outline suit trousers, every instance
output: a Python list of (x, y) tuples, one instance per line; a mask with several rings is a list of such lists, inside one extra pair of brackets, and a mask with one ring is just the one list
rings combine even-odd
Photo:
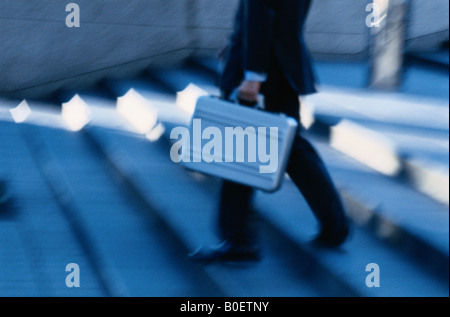
[[(320, 225), (320, 230), (329, 233), (338, 232), (347, 220), (342, 202), (324, 163), (309, 141), (302, 136), (301, 124), (296, 137), (290, 155), (286, 171), (305, 199)], [(255, 245), (256, 241), (256, 221), (255, 213), (252, 207), (253, 188), (228, 181), (224, 181), (221, 190), (219, 206), (218, 228), (220, 237), (225, 240), (242, 245)], [(267, 81), (263, 83), (261, 91), (265, 99), (265, 110), (271, 112), (280, 112), (292, 117), (300, 123), (300, 100), (297, 92), (283, 74), (275, 58), (271, 58)]]

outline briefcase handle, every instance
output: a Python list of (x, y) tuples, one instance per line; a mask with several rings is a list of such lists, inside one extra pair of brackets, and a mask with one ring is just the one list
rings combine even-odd
[(258, 101), (252, 102), (239, 98), (238, 89), (234, 89), (229, 98), (229, 101), (244, 106), (254, 108), (261, 110), (263, 110), (262, 104), (261, 106)]
[[(257, 109), (258, 110), (264, 111), (265, 110), (263, 105), (258, 101), (254, 102), (250, 102), (246, 100), (240, 99), (238, 96), (238, 89), (236, 88), (230, 95), (229, 100), (227, 101), (240, 105)], [(287, 116), (285, 113), (279, 112), (274, 112), (272, 113), (276, 113), (284, 117), (288, 117)]]

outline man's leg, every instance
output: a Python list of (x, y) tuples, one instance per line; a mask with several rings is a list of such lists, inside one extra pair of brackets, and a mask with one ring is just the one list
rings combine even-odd
[(255, 261), (260, 259), (259, 250), (255, 244), (254, 219), (254, 213), (250, 205), (253, 192), (253, 188), (228, 181), (224, 181), (222, 187), (219, 206), (219, 213), (218, 222), (219, 236), (224, 240), (219, 246), (206, 248), (200, 248), (191, 254), (192, 258), (205, 262), (218, 261), (230, 261), (234, 262), (251, 261)]
[[(218, 233), (223, 242), (219, 247), (206, 249), (201, 248), (191, 254), (194, 259), (205, 261), (212, 261), (216, 260), (223, 261), (249, 261), (259, 260), (259, 249), (257, 245), (255, 213), (251, 205), (254, 189), (248, 186), (225, 180), (223, 180), (220, 196), (218, 218)], [(253, 106), (254, 103), (241, 100), (242, 106)], [(223, 99), (229, 99), (229, 93), (223, 92)]]
[[(304, 138), (300, 131), (296, 136), (287, 167), (287, 172), (302, 194), (313, 212), (321, 227), (321, 231), (317, 241), (325, 245), (334, 246), (341, 244), (347, 236), (348, 232), (348, 225), (347, 218), (340, 197), (326, 168), (324, 163), (309, 141)], [(274, 59), (271, 64), (271, 71), (264, 86), (266, 110), (274, 112), (282, 112), (294, 118), (300, 123), (300, 101), (297, 93), (288, 82)]]
[(348, 223), (342, 202), (330, 176), (323, 162), (317, 152), (306, 139), (298, 135), (293, 146), (287, 171), (293, 181), (299, 189), (313, 212), (320, 225), (320, 234), (316, 240), (324, 245), (335, 246), (342, 244), (345, 240), (348, 234)]
[(224, 181), (222, 187), (219, 206), (218, 227), (220, 237), (224, 240), (231, 242), (236, 245), (245, 246), (251, 246), (255, 244), (254, 213), (251, 206), (251, 202), (254, 190), (250, 187), (232, 182), (228, 181)]

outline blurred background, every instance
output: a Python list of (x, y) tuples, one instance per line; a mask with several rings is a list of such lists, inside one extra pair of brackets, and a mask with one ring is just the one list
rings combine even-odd
[[(281, 190), (273, 194), (258, 192), (254, 204), (261, 225), (264, 259), (253, 267), (203, 266), (188, 260), (187, 254), (203, 244), (216, 243), (214, 224), (221, 180), (187, 171), (170, 160), (170, 131), (174, 126), (188, 125), (198, 96), (219, 93), (216, 84), (222, 67), (215, 55), (228, 41), (238, 0), (74, 0), (77, 10), (65, 8), (71, 1), (41, 0), (4, 0), (0, 2), (0, 276), (0, 296), (286, 296), (290, 297), (351, 296), (448, 296), (449, 248), (449, 2), (441, 0), (339, 0), (314, 0), (307, 24), (305, 38), (313, 57), (319, 93), (302, 98), (302, 122), (309, 137), (323, 157), (341, 193), (354, 226), (351, 240), (339, 250), (320, 250), (308, 244), (317, 231), (316, 222), (301, 195), (287, 177)], [(369, 263), (379, 264), (380, 287), (368, 287)], [(73, 283), (75, 271), (66, 268), (69, 263), (77, 263), (80, 284)], [(76, 20), (79, 12), (79, 26), (70, 27)]]

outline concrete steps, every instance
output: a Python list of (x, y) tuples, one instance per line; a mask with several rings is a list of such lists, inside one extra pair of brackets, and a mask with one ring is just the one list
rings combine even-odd
[(331, 145), (348, 155), (383, 174), (394, 177), (403, 176), (408, 184), (435, 200), (447, 206), (449, 202), (448, 187), (448, 110), (443, 103), (429, 100), (395, 100), (395, 96), (372, 93), (363, 94), (352, 91), (338, 93), (328, 88), (327, 91), (307, 99), (313, 109), (315, 124), (324, 130)]
[[(48, 289), (49, 295), (71, 296), (77, 294), (99, 296), (283, 296), (292, 297), (349, 296), (448, 296), (448, 207), (417, 191), (413, 186), (399, 178), (384, 175), (330, 146), (329, 139), (313, 133), (309, 137), (322, 155), (341, 192), (354, 224), (351, 240), (339, 250), (324, 250), (311, 246), (309, 241), (316, 233), (316, 222), (299, 192), (288, 178), (279, 192), (272, 194), (258, 192), (255, 203), (259, 218), (264, 259), (253, 266), (201, 265), (188, 259), (187, 254), (202, 245), (218, 243), (214, 229), (220, 180), (189, 172), (171, 161), (169, 155), (170, 145), (169, 134), (172, 127), (188, 124), (191, 108), (184, 106), (188, 97), (203, 93), (218, 94), (214, 84), (215, 73), (190, 65), (185, 68), (158, 71), (150, 74), (148, 79), (128, 81), (112, 80), (105, 83), (113, 96), (79, 91), (76, 97), (71, 93), (62, 101), (63, 105), (46, 105), (7, 100), (0, 100), (0, 128), (13, 136), (0, 139), (0, 146), (10, 153), (0, 171), (14, 180), (12, 189), (15, 194), (27, 197), (22, 187), (29, 179), (42, 182), (30, 188), (27, 195), (46, 196), (45, 217), (41, 217), (41, 207), (33, 215), (31, 207), (25, 207), (22, 198), (16, 215), (0, 215), (0, 224), (12, 246), (0, 249), (0, 260), (10, 272), (15, 272), (9, 263), (20, 263), (18, 275), (1, 272), (0, 291), (20, 294), (20, 289), (27, 289), (29, 294), (39, 295)], [(79, 263), (90, 289), (69, 289), (64, 284), (65, 272), (54, 275), (58, 268), (51, 266), (54, 257), (65, 266), (73, 254), (79, 254), (72, 262)], [(381, 288), (366, 287), (366, 266), (371, 263), (379, 264)], [(21, 103), (25, 122), (18, 124), (12, 122), (10, 109)], [(135, 118), (117, 108), (118, 103), (132, 105), (141, 112), (136, 126)], [(57, 253), (51, 245), (55, 239), (60, 243), (74, 246)], [(46, 237), (50, 220), (55, 228), (68, 228), (62, 233), (58, 229), (50, 239)], [(14, 163), (16, 156), (23, 160), (28, 174), (20, 175), (23, 167)], [(51, 289), (46, 286), (52, 278), (61, 283)], [(68, 118), (78, 118), (79, 126), (66, 122)], [(46, 261), (29, 262), (33, 255)], [(41, 234), (40, 240), (32, 238)]]
[[(184, 258), (202, 244), (218, 244), (211, 227), (214, 223), (218, 189), (216, 185), (214, 193), (204, 192), (202, 181), (200, 183), (182, 168), (172, 163), (167, 155), (168, 144), (164, 138), (152, 143), (142, 135), (126, 133), (122, 131), (108, 131), (99, 127), (94, 117), (90, 124), (83, 130), (84, 134), (105, 156), (135, 194), (138, 200), (156, 215), (184, 245), (187, 251), (177, 256)], [(267, 251), (270, 255), (260, 265), (247, 267), (238, 267), (208, 266), (204, 268), (207, 275), (224, 294), (230, 296), (327, 296), (343, 296), (353, 294), (343, 286), (332, 289), (324, 288), (318, 281), (322, 280), (328, 275), (311, 273), (311, 267), (315, 266), (309, 261), (303, 261), (298, 255), (292, 256), (301, 264), (292, 266), (292, 262), (285, 258), (276, 256), (280, 245), (287, 245), (281, 235), (275, 231), (269, 230), (270, 239), (268, 239)], [(81, 94), (81, 98), (89, 101), (87, 103), (95, 107), (95, 99)], [(120, 116), (116, 115), (115, 121), (124, 121)], [(114, 120), (111, 115), (110, 123)], [(113, 101), (111, 108), (115, 106)]]
[[(103, 296), (107, 294), (91, 260), (86, 254), (84, 247), (77, 242), (77, 236), (66, 216), (61, 210), (54, 193), (48, 185), (47, 180), (41, 173), (40, 167), (34, 158), (34, 154), (24, 138), (28, 127), (20, 126), (12, 121), (7, 109), (15, 107), (19, 102), (10, 101), (1, 103), (2, 118), (0, 124), (2, 135), (0, 139), (0, 145), (2, 156), (0, 174), (8, 180), (8, 188), (13, 198), (12, 207), (4, 214), (0, 214), (0, 230), (2, 237), (2, 242), (0, 248), (0, 296)], [(65, 286), (66, 264), (77, 262), (82, 269), (82, 289), (70, 289)]]
[[(27, 171), (25, 175), (9, 173), (9, 178), (13, 180), (11, 190), (17, 205), (9, 219), (14, 227), (5, 232), (5, 239), (13, 240), (10, 246), (15, 251), (12, 258), (2, 243), (2, 266), (8, 269), (2, 273), (9, 274), (8, 278), (0, 279), (2, 295), (35, 296), (152, 296), (156, 297), (199, 296), (218, 296), (223, 293), (202, 276), (202, 269), (183, 258), (171, 259), (172, 256), (185, 253), (182, 247), (151, 213), (145, 213), (129, 193), (126, 186), (120, 183), (97, 151), (81, 134), (70, 131), (61, 116), (57, 117), (50, 115), (42, 125), (35, 121), (25, 121), (20, 124), (6, 123), (15, 134), (11, 133), (10, 144), (15, 151), (23, 146), (28, 152), (11, 153), (9, 164), (16, 165), (14, 158), (17, 156), (17, 168)], [(69, 263), (78, 263), (81, 273), (81, 287), (72, 289), (65, 286), (65, 266)], [(11, 270), (16, 266), (24, 263), (30, 266), (27, 270)], [(26, 197), (23, 186), (28, 182), (33, 185)], [(55, 120), (54, 124), (58, 129), (48, 127), (48, 120)], [(19, 233), (26, 237), (25, 241), (16, 241)], [(31, 114), (35, 112), (34, 105), (30, 103)], [(32, 254), (24, 259), (26, 251)], [(17, 293), (15, 289), (21, 289), (23, 293)]]
[[(363, 219), (370, 219), (375, 233), (387, 231), (380, 228), (384, 223), (396, 228), (391, 234), (383, 233), (387, 240), (397, 240), (399, 236), (414, 238), (412, 244), (422, 247), (423, 243), (417, 244), (416, 237), (428, 245), (448, 263), (448, 208), (445, 203), (448, 185), (448, 176), (445, 172), (442, 157), (448, 157), (448, 134), (445, 130), (448, 126), (447, 114), (444, 107), (419, 105), (403, 116), (405, 122), (415, 123), (416, 127), (409, 128), (417, 132), (412, 136), (418, 135), (417, 129), (429, 128), (434, 130), (425, 135), (425, 141), (433, 140), (428, 146), (428, 152), (422, 148), (425, 142), (419, 143), (413, 138), (403, 147), (410, 151), (400, 152), (395, 147), (391, 148), (391, 140), (383, 141), (387, 138), (380, 137), (379, 127), (367, 137), (359, 131), (368, 127), (357, 126), (356, 136), (360, 138), (357, 146), (344, 135), (331, 137), (331, 131), (343, 118), (357, 125), (356, 119), (369, 118), (376, 123), (372, 118), (376, 115), (380, 120), (388, 118), (388, 109), (372, 110), (373, 115), (363, 115), (363, 109), (358, 109), (355, 103), (343, 106), (343, 102), (334, 96), (333, 102), (327, 103), (322, 100), (331, 100), (331, 94), (322, 93), (326, 96), (321, 98), (319, 103), (316, 99), (307, 99), (301, 116), (311, 115), (312, 119), (329, 130), (320, 147), (325, 151), (324, 158), (347, 200), (349, 204), (358, 206), (352, 214), (356, 221)], [(372, 167), (367, 168), (369, 160), (379, 148), (385, 152), (375, 153), (383, 159), (390, 159), (396, 161), (398, 171), (390, 175), (383, 174)], [(199, 83), (199, 87), (211, 93), (218, 93), (203, 84), (206, 79), (196, 81), (198, 77), (190, 77), (192, 71), (190, 67), (187, 72), (181, 71), (175, 76), (178, 87), (183, 86), (180, 81), (186, 86), (192, 82)], [(437, 182), (431, 186), (423, 188), (427, 180), (426, 171), (433, 171), (438, 170)], [(334, 145), (337, 141), (350, 145), (350, 149), (366, 152), (361, 158), (346, 149)], [(430, 228), (421, 233), (424, 219), (433, 222), (438, 232)], [(397, 103), (390, 102), (401, 110), (410, 104), (400, 99)], [(418, 152), (423, 157), (424, 153), (430, 153), (429, 158), (435, 158), (434, 162), (421, 161)], [(206, 63), (202, 65), (214, 75), (215, 63)], [(330, 150), (326, 143), (346, 154), (341, 156), (335, 151)], [(389, 123), (394, 124), (393, 120), (401, 121), (400, 115), (391, 117)], [(341, 129), (349, 135), (352, 130), (345, 126)], [(168, 87), (177, 87), (174, 83), (165, 81)], [(400, 202), (397, 195), (401, 195), (405, 202)], [(405, 216), (406, 208), (409, 214), (414, 213), (411, 217)], [(315, 129), (313, 125), (309, 130), (314, 134)], [(407, 147), (415, 143), (416, 147), (411, 149)], [(416, 189), (427, 195), (418, 195)], [(326, 121), (334, 115), (334, 121)], [(343, 108), (349, 110), (343, 115)], [(327, 119), (323, 119), (323, 114), (327, 114)], [(347, 116), (350, 111), (354, 117)], [(375, 143), (382, 139), (381, 145)], [(323, 135), (319, 134), (318, 143)], [(363, 102), (362, 96), (357, 101)], [(429, 115), (434, 110), (435, 116)], [(437, 120), (429, 122), (437, 116)], [(214, 81), (211, 75), (209, 81)], [(415, 115), (416, 110), (421, 113)], [(368, 177), (371, 181), (365, 182)], [(386, 124), (382, 127), (386, 130)], [(436, 163), (436, 159), (442, 159)]]
[[(286, 213), (286, 209), (281, 208), (269, 208), (270, 212), (269, 210), (266, 215), (263, 210), (268, 208), (267, 206), (275, 207), (273, 205), (276, 205), (280, 203), (280, 201), (288, 201), (290, 202), (294, 199), (292, 198), (297, 199), (301, 197), (292, 197), (289, 199), (285, 196), (284, 199), (273, 199), (274, 203), (271, 205), (269, 202), (268, 200), (270, 200), (267, 196), (265, 201), (264, 199), (264, 203), (261, 203), (262, 216), (263, 215), (267, 219), (270, 224), (270, 226), (276, 226), (280, 224), (279, 220), (276, 219), (276, 215)], [(390, 295), (387, 296), (395, 296), (395, 294), (399, 294), (399, 290), (403, 286), (404, 288), (405, 284), (404, 284), (400, 281), (399, 280), (396, 286), (400, 288), (396, 290), (395, 288), (391, 288), (391, 293), (386, 293)], [(310, 230), (315, 226), (313, 226), (313, 222), (311, 223), (310, 221), (309, 226), (302, 227), (302, 229), (307, 229), (304, 231), (309, 232), (310, 235), (314, 232)], [(394, 238), (388, 234), (390, 233), (385, 231), (387, 230), (382, 231), (380, 227), (376, 230), (380, 231), (380, 238), (383, 234), (387, 235), (386, 234), (390, 237), (387, 238)], [(281, 225), (281, 227), (277, 227), (278, 229), (279, 230), (283, 232), (283, 235), (286, 235), (286, 230), (290, 230), (286, 228), (283, 229)], [(395, 278), (392, 278), (396, 274), (396, 272), (395, 268), (391, 273), (392, 273), (391, 281), (395, 281)], [(204, 187), (206, 191), (210, 190), (213, 186), (212, 185), (208, 185)], [(184, 76), (186, 74), (177, 74), (176, 78), (178, 80)], [(413, 294), (415, 289), (417, 291), (417, 283), (416, 288), (412, 288), (411, 286), (408, 288)], [(294, 227), (296, 229), (290, 229), (297, 233), (297, 228), (299, 233), (300, 232), (301, 232), (300, 228)], [(377, 243), (379, 243), (385, 247), (387, 247), (382, 243), (381, 243), (375, 239), (378, 242), (371, 241), (370, 244)], [(366, 236), (365, 240), (366, 238), (367, 240), (367, 233), (358, 233), (358, 235)], [(141, 86), (141, 91), (144, 95), (145, 91), (145, 88)], [(130, 165), (134, 164), (131, 162), (134, 160), (129, 160), (131, 161), (127, 164), (123, 163), (123, 165)], [(132, 177), (129, 178), (131, 179), (135, 179), (140, 177), (136, 175), (135, 175)], [(381, 257), (383, 258), (390, 258), (386, 254)], [(356, 210), (356, 212), (362, 213), (364, 211), (360, 210)], [(305, 239), (305, 237), (303, 237), (303, 242), (307, 241), (309, 239)], [(406, 266), (405, 264), (398, 266), (405, 268)], [(383, 222), (382, 220), (380, 223), (384, 223), (385, 226), (387, 222), (388, 221)], [(387, 253), (394, 252), (392, 251), (385, 251), (387, 250), (383, 251)], [(142, 187), (147, 188), (151, 185), (147, 185)], [(307, 207), (302, 205), (303, 209), (308, 209), (307, 208)], [(369, 235), (371, 237), (368, 239), (374, 239), (374, 237)], [(445, 267), (445, 257), (444, 260), (443, 267)], [(412, 273), (412, 275), (417, 276), (416, 273)], [(287, 219), (285, 224), (290, 222)], [(163, 195), (158, 198), (163, 199)], [(170, 208), (168, 204), (165, 208)], [(299, 223), (303, 223), (305, 221), (299, 221)], [(396, 235), (398, 235), (398, 230), (396, 230)], [(293, 210), (292, 205), (290, 209), (291, 210)], [(397, 263), (396, 259), (393, 263)], [(329, 268), (331, 273), (333, 270)], [(331, 264), (332, 263), (334, 262), (330, 260)], [(345, 261), (344, 259), (342, 263), (346, 262)], [(146, 88), (150, 90), (152, 89), (150, 88)], [(129, 151), (132, 151), (131, 147)], [(352, 198), (350, 198), (346, 200), (350, 200)], [(302, 209), (301, 207), (296, 209)], [(370, 211), (374, 212), (374, 209)], [(386, 235), (384, 238), (386, 238), (385, 240), (387, 239)], [(334, 266), (330, 264), (330, 267)], [(410, 282), (413, 284), (416, 282)], [(440, 287), (436, 287), (437, 290)], [(202, 242), (201, 241), (197, 243), (197, 244)], [(166, 151), (168, 151), (168, 146)], [(445, 271), (443, 274), (445, 276)], [(430, 290), (429, 288), (426, 292)], [(262, 206), (266, 206), (265, 208)], [(440, 238), (442, 239), (442, 235)], [(377, 250), (380, 248), (376, 248)], [(440, 259), (441, 261), (442, 263), (442, 259)], [(288, 215), (292, 216), (291, 214)], [(361, 244), (360, 247), (358, 248), (361, 248)], [(334, 159), (334, 157), (331, 158)], [(201, 176), (200, 179), (202, 179)], [(271, 218), (274, 217), (274, 219)], [(311, 238), (311, 236), (308, 237)], [(211, 239), (213, 239), (212, 236)], [(403, 242), (405, 242), (404, 239)], [(440, 275), (442, 275), (441, 274), (437, 274)], [(182, 86), (181, 84), (180, 87)], [(293, 219), (296, 217), (292, 218)], [(297, 195), (298, 196), (298, 192)], [(445, 277), (444, 278), (445, 281)]]
[[(337, 89), (330, 87), (324, 86), (320, 88), (320, 93), (303, 98), (302, 117), (305, 125), (311, 132), (325, 137), (331, 146), (371, 168), (387, 176), (401, 180), (410, 186), (448, 208), (449, 197), (448, 162), (448, 134), (449, 128), (448, 121), (448, 104), (436, 98), (414, 97), (390, 93), (371, 92), (352, 89)], [(213, 60), (196, 60), (195, 63), (212, 74), (217, 73), (218, 63)]]

